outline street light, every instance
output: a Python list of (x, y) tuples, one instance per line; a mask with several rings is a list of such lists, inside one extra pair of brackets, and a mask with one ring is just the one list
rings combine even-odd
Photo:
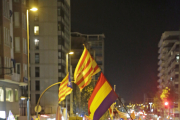
[[(71, 55), (75, 53), (71, 51), (68, 53), (66, 53), (66, 74), (68, 74), (68, 55), (70, 54)], [(66, 120), (67, 120), (67, 96), (66, 98)], [(70, 108), (70, 114), (72, 112)], [(71, 92), (70, 97), (72, 94)], [(70, 103), (71, 103), (71, 102), (70, 101)]]
[(27, 16), (27, 44), (28, 52), (27, 50), (28, 58), (28, 67), (27, 65), (28, 69), (28, 94), (27, 107), (27, 120), (30, 120), (30, 82), (29, 69), (29, 10), (33, 11), (37, 11), (38, 9), (34, 7), (34, 8), (28, 10), (27, 8), (26, 14), (27, 12), (26, 18)]

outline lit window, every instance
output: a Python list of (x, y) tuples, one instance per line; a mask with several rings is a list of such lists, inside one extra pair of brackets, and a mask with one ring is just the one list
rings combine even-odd
[(17, 102), (19, 97), (18, 96), (18, 91), (19, 90), (15, 89), (15, 101)]
[(39, 26), (34, 26), (34, 35), (39, 35)]
[(13, 90), (10, 88), (6, 88), (6, 101), (13, 102)]
[(39, 49), (39, 40), (37, 39), (34, 40), (35, 44), (35, 49)]
[(3, 91), (2, 87), (0, 87), (0, 101), (4, 101), (4, 89)]
[(20, 25), (20, 17), (19, 12), (14, 12), (14, 25), (15, 27), (19, 27)]
[(15, 37), (15, 52), (20, 52), (21, 48), (20, 50), (20, 37)]
[(177, 55), (176, 58), (176, 60), (179, 60), (179, 55)]

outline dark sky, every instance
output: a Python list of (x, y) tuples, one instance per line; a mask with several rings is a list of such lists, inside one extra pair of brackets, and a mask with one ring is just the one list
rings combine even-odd
[(105, 39), (105, 75), (108, 80), (113, 87), (115, 83), (117, 87), (116, 92), (123, 98), (127, 101), (139, 102), (143, 100), (143, 95), (150, 92), (155, 93), (157, 90), (158, 70), (158, 43), (160, 39), (161, 35), (164, 31), (174, 31), (179, 30), (180, 26), (180, 0), (71, 0), (71, 14), (72, 20), (71, 24), (73, 32), (79, 32), (85, 34), (100, 34), (104, 33), (106, 38)]

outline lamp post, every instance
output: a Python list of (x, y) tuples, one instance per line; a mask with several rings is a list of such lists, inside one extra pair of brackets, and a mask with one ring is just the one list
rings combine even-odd
[[(70, 53), (66, 53), (66, 74), (68, 74), (68, 55), (70, 54), (71, 55), (75, 53), (73, 52), (68, 52)], [(66, 120), (67, 120), (67, 96), (66, 98)], [(72, 93), (71, 92), (71, 94), (72, 94)]]
[[(28, 66), (27, 64), (28, 70), (28, 93), (27, 106), (27, 120), (30, 120), (30, 82), (29, 69), (29, 11), (28, 8), (26, 12), (27, 16), (26, 14), (27, 20), (27, 44), (28, 52), (27, 50), (28, 58)], [(39, 9), (35, 8), (33, 8), (29, 10), (33, 11), (37, 11)]]

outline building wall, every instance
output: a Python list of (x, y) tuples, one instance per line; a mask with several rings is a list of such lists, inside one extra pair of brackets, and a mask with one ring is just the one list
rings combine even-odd
[[(174, 93), (174, 96), (172, 96), (176, 99), (169, 104), (171, 105), (170, 112), (174, 114), (175, 119), (179, 119), (179, 111), (180, 105), (178, 101), (179, 97), (178, 99), (179, 93), (178, 95), (179, 83), (179, 49), (180, 51), (179, 36), (180, 35), (179, 31), (167, 31), (163, 33), (160, 41), (158, 45), (159, 49), (158, 53), (159, 53), (158, 59), (159, 59), (158, 65), (159, 65), (158, 71), (159, 71), (158, 75), (159, 79), (159, 81), (158, 79), (159, 84), (158, 88), (160, 92), (165, 88), (167, 87), (171, 89)], [(168, 113), (167, 111), (166, 113)]]
[[(9, 112), (10, 109), (14, 115), (22, 115), (20, 111), (21, 111), (20, 106), (19, 106), (21, 102), (20, 97), (23, 93), (21, 88), (23, 88), (23, 91), (25, 91), (24, 89), (28, 88), (26, 87), (20, 87), (21, 85), (24, 86), (28, 86), (26, 85), (28, 84), (23, 82), (23, 78), (27, 73), (23, 70), (25, 70), (22, 66), (27, 63), (26, 59), (26, 55), (23, 54), (23, 51), (21, 55), (15, 55), (14, 57), (14, 48), (15, 50), (14, 43), (14, 36), (17, 36), (21, 38), (26, 38), (26, 30), (22, 25), (22, 21), (24, 20), (21, 15), (22, 15), (23, 11), (22, 10), (26, 11), (25, 10), (26, 5), (22, 4), (21, 0), (17, 3), (14, 3), (14, 0), (1, 0), (0, 3), (0, 88), (1, 90), (0, 95), (4, 100), (0, 99), (0, 111), (6, 111), (6, 117), (8, 116)], [(18, 63), (22, 64), (21, 67), (20, 71), (21, 70), (20, 74), (18, 73), (17, 72), (17, 68), (13, 61), (17, 61), (15, 62)], [(19, 12), (19, 17), (17, 17), (18, 19), (14, 20), (14, 12)], [(16, 29), (15, 27), (15, 22), (18, 20), (19, 21), (19, 25)], [(21, 47), (24, 47), (21, 39), (20, 38), (20, 43)], [(25, 14), (24, 17), (25, 19)]]
[[(38, 0), (37, 4), (32, 1), (31, 0), (29, 6), (33, 6), (35, 3), (38, 8), (38, 12), (36, 13), (31, 12), (30, 15), (30, 53), (31, 75), (31, 104), (32, 108), (31, 110), (32, 114), (35, 114), (34, 109), (37, 99), (36, 97), (42, 93), (46, 88), (55, 83), (62, 81), (66, 74), (64, 69), (61, 68), (65, 68), (65, 55), (70, 49), (70, 36), (67, 34), (70, 30), (70, 20), (65, 19), (66, 16), (70, 17), (70, 11), (66, 11), (67, 8), (70, 9), (66, 1), (67, 0)], [(57, 112), (56, 111), (58, 104), (58, 93), (59, 85), (57, 85), (47, 90), (40, 100), (40, 105), (41, 105), (43, 109), (42, 113), (46, 113), (47, 114), (49, 113), (53, 114)], [(34, 34), (34, 26), (39, 26), (39, 35)], [(40, 74), (38, 78), (35, 74), (35, 71), (36, 67), (39, 67), (39, 72)], [(35, 44), (35, 40), (39, 40), (39, 48), (37, 49)], [(35, 60), (37, 54), (39, 54), (39, 63), (36, 63)], [(40, 83), (38, 86), (35, 81), (39, 81)], [(37, 90), (36, 87), (40, 87), (40, 90)], [(59, 9), (62, 12), (58, 13)], [(69, 102), (68, 105), (69, 107)]]

